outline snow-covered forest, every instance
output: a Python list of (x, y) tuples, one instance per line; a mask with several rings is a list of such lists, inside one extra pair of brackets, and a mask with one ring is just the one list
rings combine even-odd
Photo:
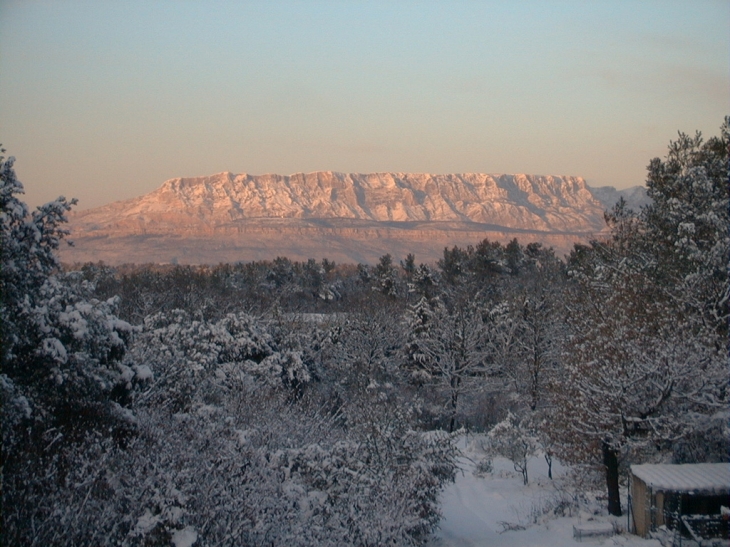
[(730, 238), (728, 234), (728, 154), (730, 118), (726, 118), (719, 137), (680, 136), (668, 146), (667, 157), (650, 161), (647, 183), (651, 204), (636, 212), (619, 203), (605, 215), (612, 237), (578, 246), (565, 260), (541, 245), (489, 242), (447, 249), (437, 264), (417, 263), (417, 257), (382, 257), (376, 266), (336, 264), (326, 259), (295, 263), (283, 257), (269, 262), (223, 264), (216, 266), (60, 264), (55, 252), (67, 237), (65, 215), (75, 203), (62, 198), (29, 212), (10, 157), (0, 157), (2, 335), (2, 543), (6, 545), (418, 545), (427, 540), (440, 520), (439, 494), (457, 476), (460, 454), (457, 442), (467, 432), (481, 434), (488, 454), (509, 460), (525, 485), (531, 480), (526, 462), (540, 456), (550, 476), (553, 462), (572, 468), (583, 481), (600, 475), (605, 511), (620, 516), (623, 471), (628, 464), (651, 462), (712, 462), (728, 460), (728, 327)]

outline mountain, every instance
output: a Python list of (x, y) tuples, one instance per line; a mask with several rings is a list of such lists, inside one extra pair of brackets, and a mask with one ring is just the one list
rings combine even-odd
[(648, 197), (646, 188), (641, 186), (636, 186), (623, 190), (618, 190), (610, 186), (605, 187), (589, 188), (595, 198), (607, 209), (611, 209), (622, 197), (625, 200), (629, 208), (637, 212), (644, 206), (649, 204), (652, 200)]
[(297, 260), (326, 257), (341, 262), (372, 262), (387, 252), (399, 258), (412, 251), (419, 261), (436, 261), (446, 246), (475, 244), (485, 238), (507, 242), (516, 236), (523, 243), (537, 241), (567, 253), (574, 242), (585, 240), (605, 230), (603, 214), (622, 195), (634, 205), (646, 196), (643, 188), (618, 191), (610, 187), (591, 189), (581, 177), (524, 175), (375, 173), (369, 174), (349, 174), (326, 171), (286, 176), (221, 173), (204, 177), (171, 179), (147, 195), (72, 214), (69, 222), (75, 246), (62, 251), (63, 261), (154, 262), (212, 263), (269, 259), (282, 255)]

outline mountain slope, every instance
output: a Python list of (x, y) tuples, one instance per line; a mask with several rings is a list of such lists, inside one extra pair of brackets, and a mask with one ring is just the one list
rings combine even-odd
[[(329, 250), (339, 260), (372, 261), (386, 252), (394, 254), (405, 249), (408, 243), (422, 252), (422, 260), (435, 260), (447, 244), (467, 245), (488, 237), (501, 240), (516, 237), (528, 241), (540, 241), (562, 250), (604, 229), (603, 212), (608, 207), (604, 202), (618, 193), (612, 188), (591, 190), (580, 177), (518, 175), (458, 174), (439, 175), (400, 173), (346, 174), (327, 171), (287, 176), (220, 173), (205, 177), (171, 179), (147, 195), (76, 213), (71, 218), (72, 239), (76, 240), (76, 249), (64, 251), (64, 260), (86, 260), (125, 261), (125, 248), (131, 246), (128, 261), (169, 261), (173, 255), (188, 262), (214, 262), (231, 259), (230, 248), (237, 260), (269, 258), (288, 253), (291, 258), (324, 257)], [(211, 252), (210, 243), (218, 246), (222, 252)]]

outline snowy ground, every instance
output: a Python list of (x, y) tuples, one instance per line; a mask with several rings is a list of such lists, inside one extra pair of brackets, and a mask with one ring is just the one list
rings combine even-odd
[[(558, 464), (553, 464), (554, 482), (547, 478), (547, 465), (543, 458), (533, 458), (528, 465), (529, 484), (524, 487), (521, 475), (515, 472), (511, 462), (501, 458), (494, 459), (491, 473), (474, 475), (475, 463), (484, 457), (479, 437), (470, 437), (459, 443), (463, 453), (462, 470), (454, 484), (448, 487), (442, 496), (443, 519), (439, 530), (427, 547), (549, 547), (580, 544), (573, 537), (573, 525), (590, 526), (612, 524), (619, 530), (626, 530), (626, 517), (612, 518), (597, 504), (593, 507), (573, 508), (568, 512), (571, 516), (557, 517), (549, 511), (544, 515), (545, 510), (554, 507), (566, 494), (559, 491), (564, 469)], [(647, 540), (624, 532), (609, 538), (585, 540), (581, 543), (595, 545), (633, 547), (661, 547), (657, 540)]]

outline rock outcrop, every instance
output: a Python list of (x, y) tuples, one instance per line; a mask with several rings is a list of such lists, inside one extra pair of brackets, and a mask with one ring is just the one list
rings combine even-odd
[(590, 189), (581, 177), (524, 175), (454, 174), (442, 175), (399, 173), (347, 174), (328, 171), (286, 176), (221, 173), (206, 177), (171, 179), (147, 195), (72, 214), (69, 222), (75, 246), (62, 251), (63, 261), (152, 262), (210, 263), (269, 259), (283, 255), (296, 260), (326, 257), (337, 261), (372, 262), (387, 252), (397, 257), (413, 252), (419, 261), (434, 261), (440, 257), (445, 246), (474, 244), (485, 238), (506, 241), (516, 237), (523, 243), (538, 241), (555, 248), (560, 253), (567, 252), (574, 244), (604, 231), (603, 212), (621, 195), (629, 197), (635, 207), (646, 196), (642, 188), (618, 192), (612, 188)]

